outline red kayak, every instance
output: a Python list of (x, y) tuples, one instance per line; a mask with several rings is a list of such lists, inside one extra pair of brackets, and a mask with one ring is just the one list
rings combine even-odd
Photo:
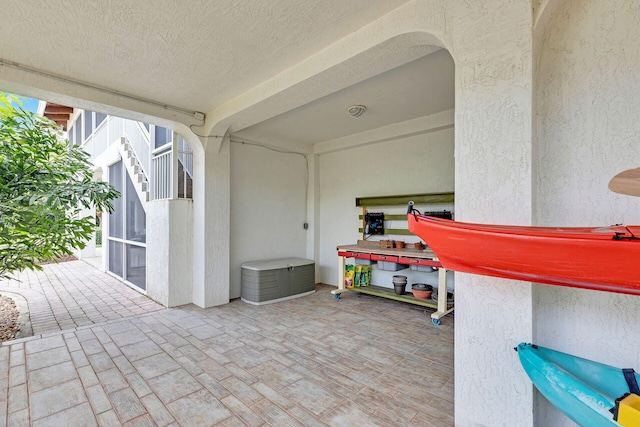
[(592, 228), (566, 228), (494, 225), (467, 223), (420, 215), (410, 203), (408, 217), (408, 227), (410, 231), (422, 238), (435, 253), (445, 268), (463, 272), (557, 285), (621, 293), (640, 295), (640, 226), (616, 226)]

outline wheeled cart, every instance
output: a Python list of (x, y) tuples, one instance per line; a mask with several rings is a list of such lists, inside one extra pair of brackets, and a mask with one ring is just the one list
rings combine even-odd
[[(339, 299), (342, 292), (353, 291), (396, 300), (435, 309), (436, 311), (431, 314), (432, 323), (438, 326), (441, 322), (441, 318), (454, 311), (454, 305), (447, 302), (447, 271), (437, 259), (434, 253), (430, 250), (422, 250), (368, 247), (360, 245), (341, 245), (337, 247), (338, 253), (338, 268), (339, 272), (338, 289), (331, 291), (335, 299)], [(346, 258), (387, 262), (424, 267), (432, 267), (438, 270), (438, 301), (418, 299), (409, 294), (403, 295), (396, 295), (392, 289), (372, 285), (360, 287), (347, 288), (345, 284), (345, 262)]]

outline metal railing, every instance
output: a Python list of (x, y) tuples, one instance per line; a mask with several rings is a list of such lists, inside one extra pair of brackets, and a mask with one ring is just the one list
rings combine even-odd
[(193, 151), (186, 141), (181, 137), (174, 133), (174, 136), (169, 143), (155, 150), (152, 159), (152, 187), (151, 200), (159, 199), (192, 198), (193, 160)]
[(151, 187), (151, 200), (162, 199), (168, 199), (172, 198), (173, 192), (173, 178), (172, 173), (173, 169), (172, 165), (173, 159), (172, 151), (168, 151), (161, 154), (154, 156), (152, 160), (152, 168), (153, 183)]
[(81, 145), (82, 149), (91, 155), (91, 160), (95, 159), (105, 152), (109, 145), (124, 136), (132, 148), (137, 159), (147, 178), (150, 167), (150, 163), (151, 155), (149, 145), (149, 135), (144, 125), (138, 122), (112, 116), (108, 116)]
[[(143, 123), (112, 116), (108, 116), (81, 145), (82, 149), (90, 154), (92, 160), (98, 157), (107, 150), (110, 144), (122, 137), (124, 137), (131, 148), (139, 164), (146, 179), (150, 185), (150, 199), (191, 198), (191, 185), (193, 177), (193, 150), (183, 138), (174, 133), (171, 143), (164, 146), (153, 152), (151, 148), (149, 132)], [(182, 168), (182, 176), (178, 177), (179, 163)], [(174, 151), (176, 160), (174, 165)], [(180, 182), (182, 188), (178, 187)]]

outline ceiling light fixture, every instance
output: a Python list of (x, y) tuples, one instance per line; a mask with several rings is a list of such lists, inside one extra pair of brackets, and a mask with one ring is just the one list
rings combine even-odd
[(349, 107), (348, 107), (347, 111), (352, 117), (357, 118), (361, 116), (366, 110), (366, 107), (363, 105), (353, 105)]

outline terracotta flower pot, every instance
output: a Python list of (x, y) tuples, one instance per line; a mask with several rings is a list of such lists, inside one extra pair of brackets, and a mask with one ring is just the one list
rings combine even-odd
[(425, 299), (425, 300), (430, 298), (433, 291), (421, 291), (413, 289), (412, 291), (415, 298), (420, 299)]
[(415, 298), (420, 299), (428, 299), (430, 298), (432, 293), (433, 293), (433, 288), (431, 285), (423, 284), (415, 284), (413, 285), (412, 286), (412, 291), (414, 295)]

